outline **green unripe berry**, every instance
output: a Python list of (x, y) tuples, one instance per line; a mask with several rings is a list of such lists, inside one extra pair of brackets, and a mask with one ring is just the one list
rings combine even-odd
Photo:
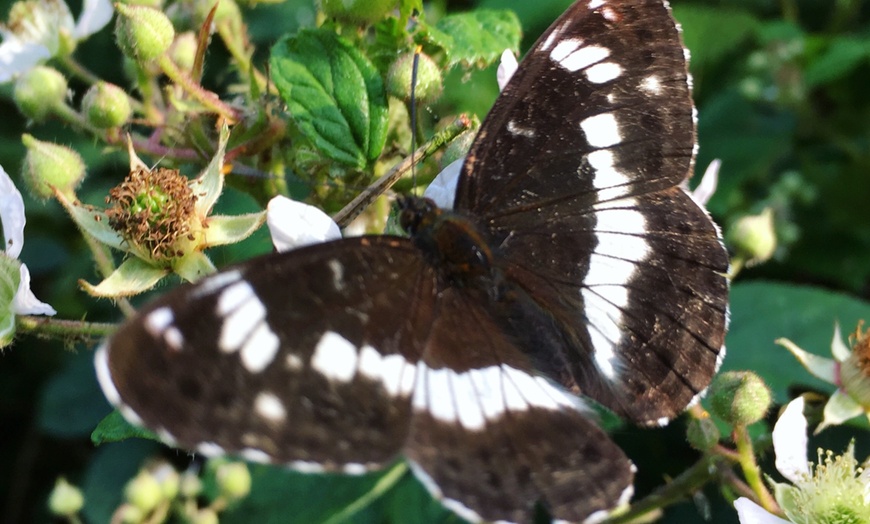
[(81, 490), (68, 482), (63, 477), (59, 477), (49, 497), (48, 506), (51, 513), (56, 516), (63, 517), (71, 517), (77, 514), (82, 508), (84, 504), (84, 498)]
[(422, 103), (426, 103), (436, 100), (441, 94), (443, 86), (443, 81), (440, 69), (432, 58), (423, 53), (419, 54), (416, 85), (412, 86), (414, 53), (406, 53), (398, 58), (391, 66), (387, 75), (387, 87), (388, 93), (403, 100), (410, 100), (412, 88), (417, 100)]
[(127, 123), (132, 113), (129, 98), (125, 92), (116, 85), (101, 81), (91, 87), (84, 96), (82, 103), (82, 111), (90, 124), (98, 128), (110, 128), (122, 126)]
[(247, 465), (242, 462), (231, 462), (219, 466), (216, 472), (216, 478), (221, 494), (232, 500), (236, 500), (244, 497), (249, 494), (251, 487), (251, 477)]
[(777, 240), (774, 225), (773, 209), (766, 208), (761, 214), (745, 216), (737, 220), (729, 230), (726, 239), (736, 254), (746, 260), (748, 265), (764, 262), (772, 258), (777, 246)]
[(147, 64), (161, 57), (170, 48), (175, 36), (175, 31), (168, 17), (160, 10), (145, 6), (117, 4), (118, 15), (115, 29), (116, 39), (118, 44), (125, 56), (135, 59), (139, 64)]
[(42, 121), (53, 112), (54, 108), (64, 104), (68, 91), (67, 79), (59, 72), (51, 67), (43, 66), (37, 66), (24, 73), (15, 83), (13, 94), (13, 98), (18, 108), (24, 116), (35, 121)]
[(85, 165), (79, 154), (67, 147), (52, 143), (38, 140), (26, 133), (21, 140), (28, 150), (22, 167), (24, 179), (33, 195), (38, 198), (44, 199), (54, 196), (52, 185), (65, 195), (72, 195), (74, 191), (85, 175)]
[(163, 493), (160, 485), (156, 478), (146, 471), (142, 471), (135, 477), (129, 481), (125, 488), (125, 495), (130, 504), (145, 513), (147, 513), (154, 509), (163, 499)]
[(711, 410), (724, 421), (732, 425), (740, 425), (745, 426), (758, 421), (767, 413), (772, 401), (770, 390), (760, 377), (754, 373), (746, 371), (734, 371), (720, 374), (714, 380), (710, 388)]

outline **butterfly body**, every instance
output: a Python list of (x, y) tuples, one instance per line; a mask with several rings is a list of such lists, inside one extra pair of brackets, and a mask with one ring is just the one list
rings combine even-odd
[(166, 294), (125, 324), (96, 354), (97, 375), (108, 398), (129, 420), (151, 428), (172, 444), (211, 456), (227, 452), (308, 472), (335, 471), (357, 475), (405, 458), (420, 481), (449, 508), (471, 521), (531, 522), (538, 503), (564, 522), (597, 521), (630, 497), (634, 466), (595, 424), (581, 393), (641, 425), (656, 425), (674, 417), (703, 392), (721, 361), (727, 319), (728, 259), (715, 224), (680, 186), (692, 169), (695, 126), (684, 52), (673, 20), (663, 0), (580, 0), (555, 22), (530, 51), (485, 120), (463, 166), (452, 211), (439, 209), (425, 198), (400, 199), (400, 221), (411, 237), (383, 236), (350, 238), (257, 258)]

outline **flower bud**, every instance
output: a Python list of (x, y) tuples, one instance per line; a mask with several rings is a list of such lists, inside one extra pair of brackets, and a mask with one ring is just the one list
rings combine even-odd
[(710, 450), (719, 442), (721, 435), (719, 430), (714, 421), (707, 415), (702, 418), (694, 418), (690, 419), (687, 429), (687, 439), (690, 445), (697, 450), (702, 452)]
[(747, 371), (734, 371), (720, 374), (714, 380), (710, 388), (711, 410), (728, 424), (745, 426), (758, 421), (765, 415), (771, 403), (772, 399), (770, 390), (757, 374)]
[(174, 29), (168, 17), (160, 10), (144, 6), (117, 4), (118, 15), (115, 30), (117, 42), (125, 56), (132, 58), (141, 64), (146, 64), (159, 58), (168, 50), (174, 39), (175, 35)]
[(53, 186), (66, 195), (71, 195), (85, 175), (85, 165), (79, 154), (67, 147), (52, 143), (38, 140), (26, 133), (21, 139), (28, 150), (23, 165), (23, 177), (34, 197), (45, 199), (53, 196)]
[(729, 230), (727, 237), (730, 245), (738, 257), (743, 258), (748, 266), (767, 261), (773, 256), (777, 246), (777, 241), (774, 226), (773, 209), (767, 208), (760, 214), (741, 217)]
[(419, 53), (418, 68), (416, 79), (416, 85), (412, 85), (413, 66), (415, 53), (411, 52), (401, 56), (392, 64), (387, 75), (387, 89), (388, 93), (403, 100), (410, 100), (412, 88), (417, 100), (423, 103), (434, 101), (441, 95), (443, 84), (441, 72), (439, 68), (432, 58), (423, 53)]
[(141, 524), (145, 521), (146, 513), (139, 508), (129, 503), (124, 503), (115, 512), (112, 517), (112, 522), (119, 522), (123, 524)]
[(170, 51), (170, 57), (181, 70), (188, 71), (192, 70), (194, 63), (198, 44), (196, 34), (190, 31), (177, 35)]
[(224, 496), (232, 500), (237, 500), (246, 496), (250, 493), (251, 485), (251, 476), (246, 464), (242, 462), (230, 462), (219, 466), (216, 472), (216, 478), (220, 492)]
[(119, 0), (118, 4), (119, 3), (127, 5), (131, 5), (149, 7), (157, 9), (163, 9), (164, 0)]
[(118, 127), (126, 124), (132, 113), (129, 98), (125, 92), (116, 85), (101, 81), (91, 87), (84, 96), (82, 103), (82, 111), (90, 124), (98, 128), (109, 128)]
[(77, 514), (82, 508), (84, 504), (84, 498), (80, 489), (66, 481), (63, 477), (59, 477), (48, 499), (48, 506), (51, 513), (56, 516), (69, 518)]
[(165, 462), (159, 464), (152, 469), (152, 474), (160, 485), (164, 500), (173, 500), (178, 496), (180, 489), (180, 475), (170, 464)]
[(335, 18), (352, 23), (363, 24), (370, 24), (378, 22), (384, 18), (391, 10), (396, 8), (398, 3), (396, 0), (321, 0), (321, 8), (325, 15), (330, 18)]
[(15, 83), (13, 94), (13, 98), (17, 106), (23, 115), (35, 121), (42, 121), (53, 112), (54, 108), (64, 104), (68, 91), (67, 79), (59, 72), (51, 67), (43, 66), (37, 66), (24, 73)]
[(163, 499), (163, 495), (161, 487), (156, 478), (148, 472), (143, 470), (135, 477), (128, 482), (125, 488), (125, 497), (133, 506), (145, 513), (147, 513), (154, 509)]
[(191, 524), (218, 524), (219, 522), (218, 516), (214, 509), (208, 508), (204, 508), (198, 510), (191, 520), (190, 519)]
[(182, 497), (189, 498), (193, 498), (198, 496), (202, 493), (203, 485), (202, 480), (196, 475), (189, 472), (181, 473), (179, 490)]
[[(241, 20), (242, 16), (238, 6), (234, 0), (221, 0), (217, 4), (217, 8), (214, 15), (213, 23), (220, 23), (228, 20), (233, 21)], [(196, 0), (194, 7), (196, 20), (204, 21), (211, 10), (215, 5), (214, 0)]]

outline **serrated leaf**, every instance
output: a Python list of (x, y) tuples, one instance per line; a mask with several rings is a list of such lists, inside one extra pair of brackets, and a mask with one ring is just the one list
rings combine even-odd
[(124, 418), (118, 410), (113, 410), (110, 414), (104, 417), (98, 424), (91, 434), (91, 441), (96, 446), (107, 443), (123, 441), (132, 438), (141, 438), (160, 442), (159, 438), (153, 433), (146, 429), (132, 425)]
[(287, 105), (294, 121), (304, 135), (328, 157), (362, 170), (380, 155), (386, 141), (388, 108), (383, 81), (374, 65), (348, 41), (326, 29), (308, 29), (280, 41), (273, 47), (270, 62), (273, 80)]
[(466, 67), (476, 66), (481, 68), (497, 62), (505, 49), (518, 53), (522, 31), (519, 20), (514, 12), (509, 10), (499, 10), (480, 9), (470, 12), (445, 16), (434, 27), (452, 39), (452, 46), (447, 50), (448, 67), (460, 64)]

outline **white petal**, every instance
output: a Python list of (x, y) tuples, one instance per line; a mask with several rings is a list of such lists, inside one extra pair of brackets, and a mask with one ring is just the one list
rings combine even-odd
[(710, 163), (705, 171), (699, 184), (692, 193), (692, 196), (695, 201), (704, 207), (713, 195), (717, 187), (718, 181), (718, 175), (721, 165), (721, 160), (715, 159)]
[(502, 54), (500, 63), (497, 72), (497, 81), (499, 86), (499, 90), (503, 91), (510, 79), (516, 71), (518, 67), (518, 62), (516, 58), (510, 50), (506, 49)]
[(6, 36), (0, 46), (0, 83), (6, 83), (37, 65), (51, 56), (50, 50), (43, 44), (36, 42), (25, 42), (13, 37), (13, 38)]
[(6, 254), (17, 259), (23, 246), (23, 235), (25, 224), (24, 204), (22, 196), (5, 170), (0, 165), (0, 221), (2, 223)]
[(453, 209), (454, 201), (458, 180), (465, 157), (463, 156), (450, 164), (442, 170), (425, 190), (423, 196), (432, 200), (442, 209)]
[(282, 196), (271, 199), (267, 207), (267, 222), (274, 246), (280, 252), (288, 251), (305, 245), (318, 243), (341, 238), (341, 231), (335, 222), (321, 210), (313, 206), (292, 200)]
[(737, 512), (740, 524), (789, 524), (789, 521), (780, 518), (768, 512), (758, 505), (747, 498), (742, 497), (737, 499), (734, 503), (735, 508)]
[(839, 325), (839, 323), (835, 321), (835, 328), (831, 348), (832, 354), (835, 360), (839, 362), (842, 362), (849, 358), (851, 351), (843, 341)]
[(803, 414), (804, 404), (804, 397), (798, 397), (789, 403), (777, 421), (772, 433), (773, 444), (776, 457), (775, 464), (778, 471), (786, 478), (793, 482), (806, 478), (810, 473), (807, 456), (807, 421)]
[(84, 0), (81, 14), (76, 24), (73, 34), (77, 40), (83, 39), (97, 32), (109, 23), (113, 14), (113, 8), (110, 0)]
[(38, 300), (30, 289), (30, 275), (26, 265), (22, 263), (20, 267), (20, 281), (18, 289), (13, 299), (13, 311), (19, 315), (45, 315), (52, 316), (57, 313), (51, 306)]

